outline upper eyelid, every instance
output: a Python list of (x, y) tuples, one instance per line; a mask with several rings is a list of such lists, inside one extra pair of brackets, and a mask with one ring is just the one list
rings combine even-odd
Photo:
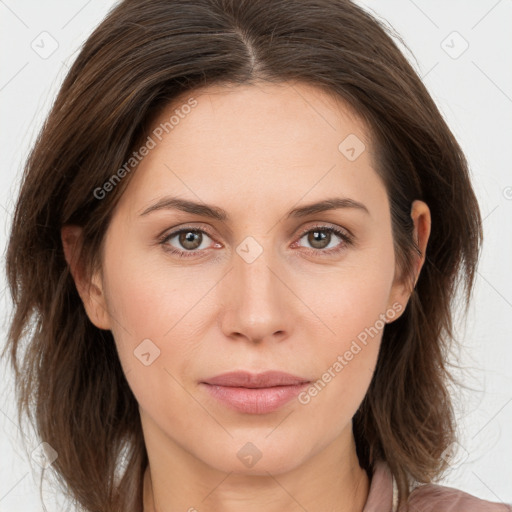
[(331, 224), (327, 223), (317, 222), (315, 225), (305, 228), (299, 232), (301, 236), (312, 230), (316, 229), (320, 229), (337, 231), (346, 232), (348, 236), (353, 237), (352, 232), (348, 229), (344, 227)]

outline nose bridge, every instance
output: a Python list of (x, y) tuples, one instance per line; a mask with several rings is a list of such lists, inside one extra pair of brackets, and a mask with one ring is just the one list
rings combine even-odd
[(263, 312), (263, 306), (266, 304), (274, 309), (279, 304), (272, 304), (278, 297), (280, 293), (279, 289), (282, 285), (276, 277), (276, 268), (279, 266), (276, 260), (274, 248), (272, 246), (272, 237), (270, 236), (256, 238), (249, 235), (240, 243), (236, 249), (237, 256), (234, 258), (235, 276), (240, 284), (240, 298), (246, 306), (252, 302)]
[(272, 236), (258, 238), (250, 236), (244, 239), (236, 248), (236, 252), (233, 256), (233, 268), (227, 288), (229, 297), (225, 313), (223, 326), (226, 335), (237, 333), (245, 336), (253, 341), (260, 340), (275, 333), (289, 330), (282, 304), (290, 302), (285, 300), (285, 294), (289, 293), (279, 277), (281, 266), (275, 256), (275, 252), (272, 243)]

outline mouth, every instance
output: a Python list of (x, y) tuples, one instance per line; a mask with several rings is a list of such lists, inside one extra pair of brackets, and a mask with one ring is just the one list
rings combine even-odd
[(273, 412), (279, 409), (296, 397), (300, 392), (310, 384), (310, 380), (284, 372), (276, 371), (270, 371), (258, 374), (240, 371), (221, 374), (203, 381), (199, 384), (214, 398), (225, 406), (242, 413), (255, 414), (265, 414)]

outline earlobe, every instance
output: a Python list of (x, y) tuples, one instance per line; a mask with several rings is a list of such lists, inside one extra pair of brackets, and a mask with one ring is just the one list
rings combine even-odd
[(110, 321), (103, 290), (103, 285), (101, 277), (99, 273), (95, 273), (90, 279), (88, 279), (80, 262), (80, 253), (82, 245), (82, 227), (71, 225), (62, 226), (61, 233), (61, 239), (65, 258), (67, 262), (77, 290), (83, 303), (87, 314), (91, 322), (98, 328), (108, 330), (110, 329)]

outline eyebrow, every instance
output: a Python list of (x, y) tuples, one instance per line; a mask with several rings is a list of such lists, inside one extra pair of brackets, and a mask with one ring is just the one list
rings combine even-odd
[[(144, 216), (154, 211), (161, 210), (179, 210), (188, 213), (212, 218), (221, 221), (229, 221), (229, 214), (221, 208), (203, 203), (200, 203), (175, 197), (164, 197), (152, 205), (146, 208), (139, 216)], [(369, 214), (367, 207), (363, 204), (350, 198), (343, 198), (335, 197), (312, 203), (292, 209), (287, 213), (286, 218), (299, 218), (324, 211), (348, 208), (356, 209)]]

